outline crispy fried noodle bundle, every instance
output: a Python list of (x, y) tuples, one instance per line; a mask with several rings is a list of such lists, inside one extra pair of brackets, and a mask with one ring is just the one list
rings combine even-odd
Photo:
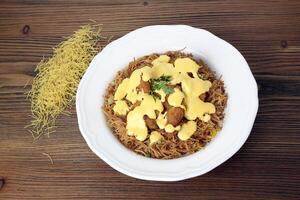
[(49, 134), (54, 131), (55, 123), (58, 116), (65, 113), (67, 108), (73, 105), (78, 84), (93, 57), (99, 52), (98, 42), (100, 38), (100, 31), (99, 27), (91, 25), (87, 25), (82, 27), (55, 48), (54, 49), (53, 55), (50, 59), (43, 60), (38, 64), (35, 71), (37, 74), (33, 80), (32, 86), (31, 90), (27, 93), (28, 97), (31, 102), (32, 121), (28, 127), (34, 138), (37, 138), (44, 134)]

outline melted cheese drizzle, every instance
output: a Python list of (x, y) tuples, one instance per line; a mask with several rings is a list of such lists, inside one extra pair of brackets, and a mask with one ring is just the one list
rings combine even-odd
[[(175, 60), (174, 65), (169, 62), (171, 58), (166, 55), (161, 55), (152, 62), (153, 67), (146, 66), (134, 71), (129, 78), (124, 79), (118, 87), (115, 93), (114, 98), (116, 104), (113, 109), (115, 113), (122, 115), (127, 114), (127, 125), (126, 127), (128, 135), (135, 136), (137, 140), (144, 141), (148, 136), (148, 130), (143, 118), (146, 114), (150, 119), (156, 119), (156, 122), (160, 129), (165, 129), (165, 131), (171, 133), (175, 131), (179, 131), (178, 134), (179, 139), (186, 140), (190, 138), (196, 130), (196, 122), (192, 120), (198, 118), (205, 122), (210, 121), (210, 114), (215, 112), (215, 106), (210, 103), (204, 102), (198, 97), (203, 93), (207, 92), (211, 86), (211, 82), (200, 79), (197, 72), (200, 66), (190, 58), (179, 58)], [(167, 124), (166, 113), (162, 113), (163, 109), (162, 101), (163, 103), (166, 99), (166, 95), (162, 90), (156, 91), (161, 96), (161, 100), (154, 99), (151, 95), (136, 91), (141, 79), (147, 81), (161, 77), (162, 76), (172, 76), (171, 85), (181, 84), (182, 90), (175, 88), (173, 93), (168, 96), (168, 103), (172, 106), (185, 108), (185, 118), (189, 120), (187, 123), (175, 127), (170, 124)], [(124, 100), (122, 100), (125, 98), (133, 104), (137, 101), (141, 101), (141, 104), (128, 113), (128, 111), (128, 106)], [(152, 137), (152, 142), (157, 136), (157, 132)], [(192, 72), (193, 78), (187, 74)], [(157, 117), (155, 111), (159, 112)]]
[(168, 103), (172, 106), (176, 107), (180, 107), (185, 108), (182, 104), (181, 106), (183, 100), (185, 96), (183, 92), (177, 88), (175, 88), (174, 91), (174, 93), (170, 94), (168, 98)]
[(126, 115), (129, 109), (128, 105), (127, 105), (126, 101), (123, 100), (119, 100), (115, 102), (115, 106), (113, 107), (113, 111), (119, 115)]
[(150, 141), (150, 145), (154, 144), (155, 143), (160, 142), (163, 138), (163, 136), (157, 131), (152, 131), (149, 137)]
[(195, 121), (188, 121), (188, 122), (182, 125), (182, 127), (178, 133), (178, 135), (179, 139), (184, 141), (190, 138), (196, 130), (197, 126)]
[(141, 102), (140, 106), (135, 107), (132, 111), (128, 113), (127, 118), (127, 124), (126, 128), (128, 132), (128, 135), (132, 135), (136, 137), (137, 140), (143, 141), (147, 138), (148, 134), (148, 130), (146, 126), (145, 122), (143, 118), (146, 114), (150, 119), (155, 119), (156, 115), (155, 110), (162, 112), (163, 110), (163, 106), (161, 102), (160, 101), (156, 101), (153, 97), (147, 94), (140, 94), (138, 100), (142, 101)]

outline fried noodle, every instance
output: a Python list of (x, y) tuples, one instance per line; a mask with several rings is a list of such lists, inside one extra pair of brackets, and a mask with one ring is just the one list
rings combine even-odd
[[(129, 65), (123, 70), (118, 72), (118, 73), (114, 79), (109, 85), (104, 96), (104, 103), (102, 108), (107, 120), (107, 124), (112, 130), (115, 135), (120, 141), (124, 145), (128, 148), (139, 154), (149, 157), (161, 159), (169, 159), (176, 158), (194, 153), (201, 149), (221, 130), (224, 117), (224, 112), (227, 102), (227, 95), (224, 86), (224, 84), (220, 77), (218, 79), (214, 72), (210, 70), (204, 62), (193, 57), (192, 54), (186, 54), (180, 51), (171, 51), (164, 54), (167, 55), (171, 58), (169, 63), (173, 63), (178, 58), (189, 57), (199, 64), (202, 68), (199, 68), (198, 75), (204, 80), (209, 80), (212, 84), (209, 91), (206, 94), (204, 98), (205, 102), (210, 102), (214, 104), (216, 109), (215, 113), (211, 114), (211, 120), (204, 122), (198, 119), (194, 120), (197, 122), (197, 129), (190, 139), (183, 141), (179, 139), (176, 132), (168, 133), (163, 130), (159, 130), (164, 139), (162, 142), (149, 145), (150, 141), (149, 138), (144, 141), (138, 141), (135, 137), (127, 135), (126, 124), (126, 117), (116, 115), (113, 110), (114, 102), (114, 94), (119, 85), (124, 79), (129, 77), (134, 70), (147, 66), (152, 66), (151, 62), (155, 59), (159, 57), (160, 54), (153, 54), (142, 57), (129, 63)], [(130, 105), (130, 111), (137, 106), (135, 105)]]

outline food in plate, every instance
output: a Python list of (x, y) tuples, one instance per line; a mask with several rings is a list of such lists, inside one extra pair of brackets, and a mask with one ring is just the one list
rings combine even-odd
[(227, 101), (227, 95), (225, 90), (223, 81), (200, 59), (195, 59), (192, 54), (187, 54), (180, 51), (171, 51), (161, 54), (156, 53), (142, 57), (133, 61), (123, 70), (118, 72), (115, 78), (108, 86), (104, 99), (103, 109), (109, 126), (122, 144), (139, 154), (149, 157), (161, 159), (167, 159), (176, 158), (194, 153), (204, 147), (221, 130), (224, 117), (224, 111)]

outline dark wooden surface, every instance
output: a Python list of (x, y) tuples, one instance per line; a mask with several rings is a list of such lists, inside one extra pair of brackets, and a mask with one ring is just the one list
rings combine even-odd
[[(194, 1), (140, 1), (136, 0), (116, 1), (43, 1), (9, 1), (1, 0), (0, 5), (0, 188), (0, 199), (231, 199), (300, 199), (300, 19), (300, 1)], [(240, 50), (247, 60), (259, 86), (260, 107), (251, 135), (242, 149), (229, 160), (212, 171), (202, 176), (179, 182), (168, 183), (137, 180), (126, 176), (114, 170), (92, 153), (78, 130), (75, 109), (71, 117), (63, 117), (59, 120), (57, 132), (49, 137), (33, 142), (32, 137), (22, 128), (29, 123), (30, 106), (23, 93), (30, 87), (23, 87), (34, 74), (33, 70), (42, 57), (51, 55), (51, 47), (61, 41), (63, 36), (69, 35), (81, 25), (88, 23), (88, 19), (93, 19), (104, 25), (103, 35), (117, 38), (139, 27), (156, 24), (186, 24), (206, 29), (228, 41)], [(53, 165), (43, 153), (49, 153), (54, 161)]]

